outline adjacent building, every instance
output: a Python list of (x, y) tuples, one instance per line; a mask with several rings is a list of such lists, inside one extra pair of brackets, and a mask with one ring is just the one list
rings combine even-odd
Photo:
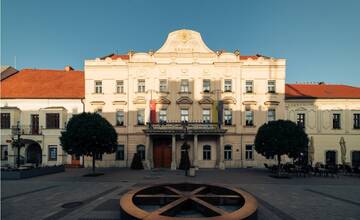
[(73, 114), (77, 114), (83, 111), (84, 87), (84, 73), (81, 71), (75, 71), (70, 67), (66, 67), (65, 70), (23, 69), (1, 81), (1, 165), (12, 165), (16, 164), (17, 150), (12, 147), (15, 129), (19, 128), (22, 141), (25, 145), (21, 148), (20, 157), (20, 162), (25, 163), (32, 163), (41, 165), (80, 164), (80, 157), (69, 156), (62, 150), (59, 140), (60, 133), (64, 128), (66, 123)]
[(314, 84), (285, 84), (286, 70), (286, 60), (260, 55), (246, 56), (238, 52), (214, 51), (208, 48), (197, 31), (179, 30), (169, 34), (163, 46), (158, 51), (142, 52), (131, 52), (122, 55), (114, 54), (85, 61), (84, 72), (75, 71), (68, 66), (65, 71), (24, 69), (1, 81), (1, 138), (2, 164), (14, 162), (15, 153), (11, 147), (12, 130), (18, 122), (27, 145), (22, 150), (21, 154), (26, 162), (33, 162), (41, 154), (41, 165), (62, 164), (83, 164), (91, 167), (91, 159), (86, 157), (84, 161), (73, 155), (67, 155), (62, 150), (58, 139), (61, 131), (72, 115), (83, 111), (99, 113), (113, 125), (118, 134), (118, 145), (115, 153), (96, 156), (96, 165), (103, 167), (129, 167), (135, 152), (139, 153), (146, 168), (164, 168), (177, 169), (182, 154), (187, 150), (183, 148), (184, 141), (190, 146), (189, 154), (192, 165), (198, 168), (214, 168), (263, 167), (264, 163), (277, 163), (276, 158), (266, 158), (256, 153), (253, 142), (258, 128), (268, 121), (280, 119), (290, 119), (304, 128), (311, 138), (315, 149), (314, 162), (331, 163), (341, 163), (340, 143), (347, 145), (346, 162), (356, 165), (360, 163), (360, 88), (340, 85)]

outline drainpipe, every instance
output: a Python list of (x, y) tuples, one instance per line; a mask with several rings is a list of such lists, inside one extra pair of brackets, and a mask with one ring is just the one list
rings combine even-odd
[[(85, 106), (84, 99), (86, 98), (81, 98), (80, 100), (82, 104), (83, 109), (82, 112), (85, 112)], [(84, 162), (85, 158), (83, 154), (82, 159), (82, 167), (84, 167)]]

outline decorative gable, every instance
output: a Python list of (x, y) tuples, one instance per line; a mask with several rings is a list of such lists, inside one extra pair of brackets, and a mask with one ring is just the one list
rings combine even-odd
[(208, 97), (203, 97), (200, 101), (199, 99), (199, 104), (213, 104), (214, 102), (214, 100), (212, 98)]
[(188, 97), (181, 97), (175, 102), (178, 104), (191, 104), (194, 102)]

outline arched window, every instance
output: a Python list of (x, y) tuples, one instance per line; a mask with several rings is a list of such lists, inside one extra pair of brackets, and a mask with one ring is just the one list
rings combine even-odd
[(227, 160), (232, 160), (232, 146), (230, 145), (225, 145), (224, 148), (224, 159)]
[(143, 145), (137, 145), (137, 152), (140, 156), (141, 160), (145, 160), (145, 146)]
[(211, 146), (209, 145), (204, 145), (203, 148), (203, 160), (211, 160)]

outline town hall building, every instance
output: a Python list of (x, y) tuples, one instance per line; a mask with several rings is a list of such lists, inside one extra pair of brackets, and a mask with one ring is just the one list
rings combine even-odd
[[(6, 96), (7, 90), (16, 89), (15, 82), (10, 80), (20, 73), (16, 73), (1, 81), (1, 116), (3, 120), (3, 113), (9, 113), (11, 108), (17, 108), (17, 114), (4, 116), (10, 118), (11, 122), (1, 129), (2, 138), (1, 143), (7, 150), (8, 158), (15, 155), (7, 141), (10, 136), (4, 137), (16, 123), (15, 116), (20, 124), (28, 125), (31, 121), (27, 115), (40, 110), (41, 123), (47, 126), (47, 111), (58, 109), (60, 116), (60, 131), (72, 115), (82, 111), (99, 113), (113, 125), (118, 134), (118, 145), (115, 153), (98, 155), (95, 166), (106, 167), (129, 167), (135, 152), (139, 153), (146, 169), (159, 168), (178, 169), (181, 154), (186, 150), (182, 148), (184, 141), (190, 146), (188, 150), (191, 164), (198, 168), (216, 168), (263, 167), (264, 163), (276, 163), (276, 158), (266, 158), (255, 152), (254, 145), (255, 136), (259, 127), (268, 121), (280, 119), (289, 119), (304, 127), (315, 149), (314, 162), (330, 163), (340, 163), (340, 142), (346, 143), (347, 151), (346, 162), (354, 164), (360, 163), (360, 88), (342, 85), (314, 84), (286, 84), (286, 60), (262, 55), (245, 56), (238, 51), (231, 52), (210, 50), (198, 32), (187, 30), (180, 30), (170, 33), (161, 48), (156, 51), (142, 52), (130, 52), (126, 54), (113, 54), (85, 61), (84, 72), (78, 71), (79, 85), (74, 87), (83, 88), (82, 93), (77, 93), (73, 96), (74, 106), (68, 106), (65, 101), (66, 97), (51, 97), (44, 95), (44, 100), (55, 98), (56, 102), (47, 102), (47, 106), (29, 105), (22, 107), (24, 97)], [(61, 151), (61, 147), (57, 143), (59, 160), (66, 164), (79, 163), (78, 159)], [(50, 152), (46, 142), (38, 142), (43, 156), (42, 164), (47, 164)], [(80, 162), (86, 166), (91, 166), (91, 157)], [(66, 87), (58, 91), (70, 91), (74, 88)], [(47, 132), (45, 127), (43, 134), (45, 141)], [(27, 98), (31, 101), (42, 97)], [(72, 70), (63, 74), (75, 74)], [(54, 137), (58, 138), (59, 131)]]

